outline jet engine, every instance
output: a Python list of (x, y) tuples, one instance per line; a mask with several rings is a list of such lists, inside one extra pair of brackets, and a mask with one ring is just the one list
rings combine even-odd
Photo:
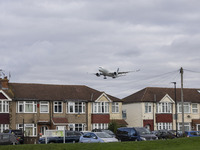
[(100, 77), (100, 74), (98, 73), (95, 74), (97, 75), (95, 76)]

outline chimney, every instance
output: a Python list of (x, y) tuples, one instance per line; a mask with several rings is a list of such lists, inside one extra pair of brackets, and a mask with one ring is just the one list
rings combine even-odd
[(1, 77), (0, 79), (0, 89), (4, 89), (2, 90), (8, 89), (8, 85), (9, 79), (8, 81), (7, 76), (6, 76), (2, 79)]

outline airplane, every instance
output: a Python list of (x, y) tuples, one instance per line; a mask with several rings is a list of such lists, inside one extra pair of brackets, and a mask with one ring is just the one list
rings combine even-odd
[(100, 77), (102, 74), (104, 77), (104, 79), (107, 79), (107, 77), (112, 77), (113, 79), (118, 77), (125, 76), (125, 74), (132, 72), (137, 72), (141, 70), (132, 71), (120, 72), (119, 71), (119, 67), (116, 72), (111, 72), (106, 69), (102, 67), (99, 67), (99, 72), (94, 74), (98, 77)]

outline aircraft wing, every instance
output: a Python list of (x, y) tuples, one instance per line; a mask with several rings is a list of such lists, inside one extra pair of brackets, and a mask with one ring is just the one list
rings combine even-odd
[(139, 68), (138, 70), (132, 71), (120, 72), (117, 73), (119, 74), (126, 74), (132, 72), (136, 72), (140, 71)]

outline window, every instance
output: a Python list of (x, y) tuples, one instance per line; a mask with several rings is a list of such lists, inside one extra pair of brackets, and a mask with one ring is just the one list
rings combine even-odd
[[(184, 113), (190, 113), (190, 103), (185, 103), (183, 104), (184, 108)], [(178, 113), (182, 113), (182, 104), (180, 103), (178, 103)]]
[(198, 104), (192, 104), (192, 113), (198, 113)]
[[(27, 136), (37, 136), (37, 125), (35, 124), (24, 124), (24, 135)], [(19, 129), (23, 130), (23, 124), (18, 124), (17, 127), (17, 129)]]
[(62, 113), (62, 102), (56, 101), (58, 102), (54, 102), (54, 113)]
[(37, 111), (37, 105), (36, 107), (37, 103), (36, 102), (30, 101), (22, 101), (18, 102), (18, 113), (36, 113)]
[(157, 103), (157, 108), (156, 109), (157, 113), (172, 113), (172, 104), (170, 103), (165, 102), (163, 103)]
[(84, 130), (85, 124), (69, 124), (69, 130), (72, 131), (84, 131), (85, 129)]
[[(191, 129), (190, 123), (186, 123), (185, 121), (184, 126), (185, 131), (190, 131)], [(178, 123), (178, 130), (182, 130), (182, 123)]]
[(9, 113), (9, 102), (8, 101), (0, 100), (0, 113)]
[(157, 123), (157, 130), (172, 130), (172, 123)]
[(48, 127), (47, 126), (43, 126), (40, 128), (40, 132), (42, 135), (46, 135), (46, 130), (48, 130)]
[(93, 113), (109, 113), (109, 103), (107, 102), (96, 102), (98, 103), (93, 103)]
[(96, 124), (92, 124), (92, 128), (95, 129), (108, 129), (108, 123), (94, 123)]
[(127, 118), (127, 115), (126, 110), (122, 110), (122, 118), (125, 119)]
[(119, 113), (119, 103), (118, 102), (114, 102), (113, 104), (112, 102), (112, 113)]
[(152, 104), (150, 103), (145, 103), (145, 113), (151, 113), (152, 111)]
[(83, 102), (68, 102), (68, 113), (85, 113), (85, 103)]
[(4, 131), (5, 130), (9, 129), (9, 124), (0, 124), (0, 133)]
[(49, 102), (42, 101), (41, 103), (40, 101), (40, 113), (49, 113)]

